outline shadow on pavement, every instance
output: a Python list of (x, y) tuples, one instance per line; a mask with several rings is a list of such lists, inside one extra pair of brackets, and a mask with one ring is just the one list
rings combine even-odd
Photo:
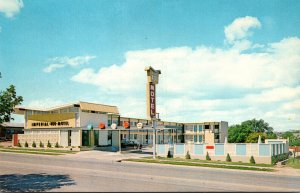
[(50, 175), (43, 173), (39, 173), (37, 174), (10, 174), (0, 175), (0, 192), (35, 192), (48, 191), (52, 189), (59, 188), (63, 186), (68, 186), (77, 184), (68, 176), (70, 175)]

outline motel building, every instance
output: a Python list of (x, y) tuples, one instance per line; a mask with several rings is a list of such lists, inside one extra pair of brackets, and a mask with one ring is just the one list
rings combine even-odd
[[(57, 142), (62, 147), (111, 147), (111, 149), (118, 149), (120, 145), (123, 141), (132, 141), (143, 146), (152, 145), (153, 129), (151, 120), (147, 119), (140, 119), (120, 116), (118, 108), (115, 106), (83, 102), (77, 102), (47, 109), (39, 109), (23, 107), (17, 107), (13, 110), (15, 114), (24, 115), (25, 122), (24, 125), (24, 134), (14, 135), (14, 139), (13, 143), (15, 147), (19, 142), (23, 147), (26, 142), (31, 146), (34, 141), (37, 145), (41, 142), (45, 145), (49, 142), (53, 148)], [(157, 121), (157, 133), (156, 144), (191, 143), (195, 143), (200, 144), (207, 143), (211, 144), (215, 143), (223, 143), (227, 135), (228, 123), (223, 121), (219, 122), (185, 123)], [(143, 128), (137, 128), (138, 122)]]
[[(120, 116), (118, 108), (115, 106), (85, 102), (80, 101), (47, 109), (38, 109), (26, 107), (15, 107), (14, 114), (24, 115), (24, 134), (14, 134), (13, 139), (13, 146), (17, 146), (19, 142), (23, 148), (26, 142), (30, 148), (35, 141), (37, 148), (40, 142), (46, 147), (48, 140), (53, 148), (57, 142), (60, 147), (76, 150), (85, 149), (102, 149), (114, 151), (118, 151), (124, 141), (131, 141), (144, 147), (148, 146), (152, 147), (153, 131), (152, 123), (150, 119), (140, 119)], [(228, 127), (228, 123), (224, 121), (218, 121), (189, 123), (157, 121), (156, 150), (158, 156), (166, 156), (170, 150), (174, 157), (184, 157), (188, 150), (193, 158), (205, 159), (206, 154), (208, 152), (212, 160), (226, 160), (227, 153), (229, 153), (233, 161), (249, 162), (250, 157), (254, 156), (256, 163), (271, 163), (271, 156), (288, 152), (288, 141), (284, 139), (279, 139), (265, 140), (265, 143), (243, 143), (239, 144), (231, 143), (227, 143)], [(122, 146), (122, 151), (127, 149)], [(143, 127), (138, 127), (139, 123)]]
[(175, 157), (184, 157), (188, 151), (192, 158), (204, 159), (208, 153), (212, 160), (220, 160), (225, 161), (228, 153), (233, 162), (249, 162), (252, 155), (257, 163), (265, 163), (270, 164), (273, 156), (279, 155), (288, 152), (288, 140), (284, 139), (274, 139), (266, 140), (263, 144), (259, 138), (258, 143), (227, 143), (228, 129), (228, 122), (224, 121), (211, 121), (191, 123), (173, 122), (162, 121), (156, 117), (156, 87), (159, 78), (160, 70), (154, 70), (151, 66), (144, 69), (147, 73), (146, 96), (147, 118), (143, 119), (120, 116), (117, 106), (91, 103), (81, 101), (47, 109), (36, 109), (28, 107), (14, 107), (14, 113), (24, 116), (25, 121), (24, 128), (24, 134), (13, 134), (13, 146), (21, 145), (24, 148), (26, 141), (30, 148), (34, 142), (39, 147), (40, 142), (45, 147), (50, 143), (52, 148), (55, 146), (72, 148), (72, 150), (91, 149), (118, 151), (122, 151), (131, 146), (143, 147), (148, 146), (155, 148), (156, 155), (166, 157), (169, 153)]

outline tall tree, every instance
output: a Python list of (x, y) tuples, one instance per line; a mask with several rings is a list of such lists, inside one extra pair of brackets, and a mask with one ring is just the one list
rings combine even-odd
[(259, 134), (262, 138), (271, 139), (277, 138), (276, 134), (274, 133), (273, 132), (273, 128), (269, 126), (269, 124), (263, 120), (261, 118), (260, 120), (252, 119), (253, 120), (248, 120), (236, 125), (230, 126), (228, 132), (228, 142), (233, 143), (234, 143), (257, 142)]
[(21, 104), (23, 100), (23, 97), (21, 96), (17, 96), (16, 92), (15, 87), (14, 85), (10, 85), (5, 91), (0, 91), (0, 124), (2, 124), (4, 122), (8, 122), (12, 119), (13, 120), (12, 116), (11, 118), (11, 113), (13, 112), (13, 108), (17, 105)]

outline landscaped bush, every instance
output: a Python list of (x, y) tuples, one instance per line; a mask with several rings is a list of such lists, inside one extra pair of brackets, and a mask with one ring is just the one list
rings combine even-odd
[(17, 146), (20, 147), (22, 147), (19, 141), (18, 142)]
[(185, 156), (186, 159), (191, 159), (191, 157), (189, 153), (189, 152), (188, 150)]
[(282, 153), (284, 154), (280, 154), (278, 155), (272, 156), (272, 164), (274, 164), (274, 165), (278, 162), (285, 160), (289, 158), (289, 153)]
[(232, 161), (230, 156), (228, 152), (227, 154), (226, 161), (229, 162), (231, 162)]
[(59, 148), (59, 146), (58, 142), (56, 142), (55, 147), (55, 148)]
[(168, 150), (167, 158), (172, 158), (171, 152), (172, 151)]
[(25, 147), (28, 147), (28, 144), (26, 140), (25, 145)]
[(48, 139), (47, 147), (50, 148), (51, 148), (51, 144)]
[(35, 149), (36, 145), (36, 144), (33, 140), (32, 147), (34, 147)]
[(41, 148), (45, 147), (44, 146), (42, 142), (40, 140), (39, 147)]
[(211, 160), (211, 159), (208, 152), (207, 152), (206, 156), (206, 160)]
[(255, 164), (256, 163), (254, 158), (255, 157), (251, 156), (250, 161), (250, 163)]

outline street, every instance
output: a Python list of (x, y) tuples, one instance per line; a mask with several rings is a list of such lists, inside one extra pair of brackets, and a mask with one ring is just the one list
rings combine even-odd
[[(0, 153), (0, 192), (13, 191), (116, 191), (219, 191), (300, 191), (300, 175), (277, 174), (276, 172), (260, 172), (192, 167), (173, 166), (127, 162), (117, 162), (115, 154), (110, 154), (111, 156), (101, 157), (101, 153), (93, 152), (81, 153), (62, 156), (33, 155), (9, 153)], [(92, 156), (98, 156), (97, 158)]]

